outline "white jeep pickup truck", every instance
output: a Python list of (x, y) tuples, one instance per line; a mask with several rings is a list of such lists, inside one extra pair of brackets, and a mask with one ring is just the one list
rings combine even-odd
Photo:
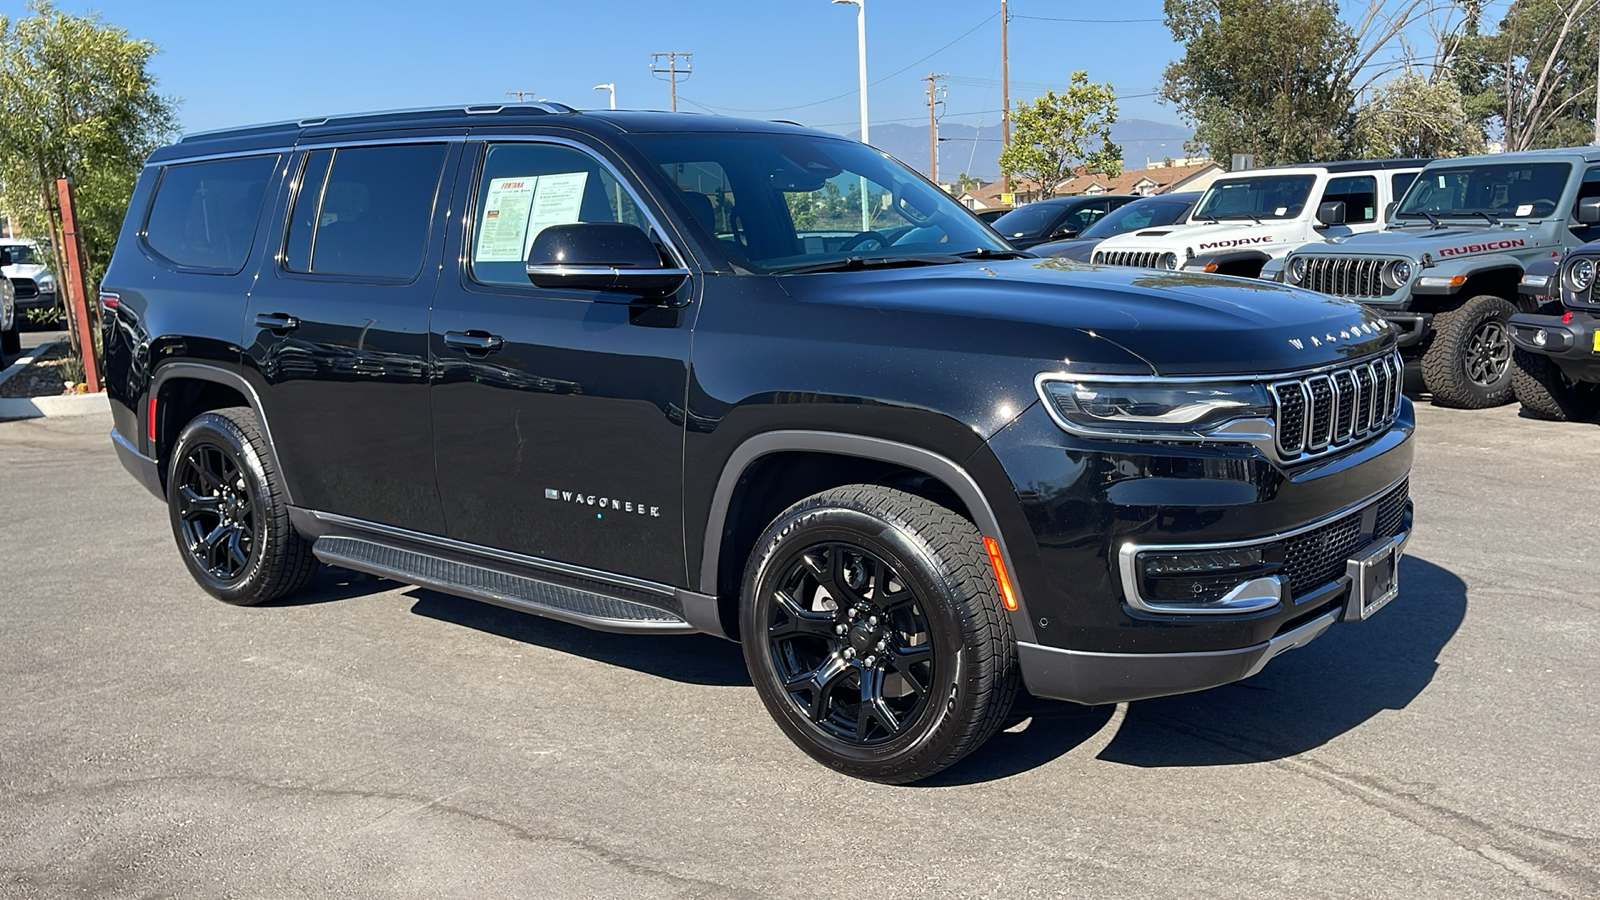
[(1119, 235), (1101, 242), (1091, 260), (1097, 264), (1205, 272), (1255, 278), (1295, 249), (1307, 244), (1333, 241), (1359, 233), (1377, 231), (1385, 225), (1391, 204), (1402, 196), (1428, 160), (1410, 159), (1323, 163), (1249, 170), (1217, 179), (1205, 193), (1186, 220), (1178, 224)]

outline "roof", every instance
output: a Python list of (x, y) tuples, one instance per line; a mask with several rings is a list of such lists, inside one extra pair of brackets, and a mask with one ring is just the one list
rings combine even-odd
[(1584, 162), (1600, 162), (1600, 146), (1590, 146), (1543, 149), (1440, 159), (1431, 161), (1438, 165), (1443, 165), (1509, 163), (1570, 160), (1578, 159)]
[(1057, 194), (1084, 194), (1092, 186), (1099, 186), (1101, 194), (1133, 194), (1137, 186), (1144, 182), (1155, 184), (1159, 192), (1219, 166), (1214, 160), (1188, 165), (1179, 165), (1130, 170), (1125, 171), (1115, 178), (1109, 178), (1102, 174), (1077, 174), (1057, 186)]
[(1434, 161), (1428, 158), (1396, 159), (1358, 160), (1293, 164), (1256, 168), (1227, 173), (1231, 175), (1242, 175), (1258, 172), (1288, 170), (1307, 171), (1323, 171), (1334, 174), (1360, 171), (1383, 170), (1419, 169)]
[(787, 123), (684, 112), (579, 110), (556, 102), (435, 107), (310, 117), (298, 120), (245, 126), (185, 135), (177, 144), (155, 151), (152, 161), (255, 148), (290, 146), (303, 137), (367, 132), (535, 125), (556, 125), (595, 134), (642, 133), (666, 131), (799, 133), (844, 140), (840, 135)]

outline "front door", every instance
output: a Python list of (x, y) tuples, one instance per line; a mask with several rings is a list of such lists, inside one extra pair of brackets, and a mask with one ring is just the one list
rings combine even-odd
[(618, 292), (536, 289), (526, 279), (525, 258), (534, 236), (547, 225), (582, 221), (625, 222), (651, 231), (636, 195), (593, 153), (568, 142), (488, 139), (467, 144), (473, 178), (463, 175), (458, 205), (468, 213), (462, 226), (452, 228), (447, 255), (463, 264), (441, 282), (435, 304), (431, 341), (436, 373), (431, 403), (439, 489), (451, 538), (537, 558), (674, 585), (686, 585), (682, 512), (682, 464), (691, 307), (675, 309), (634, 303)]
[(284, 249), (266, 264), (252, 293), (245, 319), (246, 362), (253, 363), (266, 416), (295, 505), (428, 533), (443, 534), (444, 524), (434, 480), (429, 416), (428, 324), (443, 242), (443, 220), (461, 143), (444, 140), (315, 149), (296, 155), (297, 174), (286, 221), (277, 223)]

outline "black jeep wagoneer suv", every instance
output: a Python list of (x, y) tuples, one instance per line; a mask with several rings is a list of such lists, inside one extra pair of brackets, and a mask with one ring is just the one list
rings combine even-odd
[(1092, 705), (1194, 691), (1242, 679), (1340, 621), (1362, 620), (1396, 595), (1396, 563), (1409, 536), (1413, 417), (1389, 327), (1354, 304), (1273, 283), (1037, 259), (1012, 249), (938, 188), (869, 146), (786, 124), (640, 112), (584, 112), (543, 104), (320, 118), (195, 136), (153, 154), (142, 174), (104, 284), (106, 363), (122, 463), (167, 504), (181, 557), (205, 590), (233, 604), (270, 602), (304, 586), (319, 561), (601, 629), (652, 634), (705, 632), (741, 640), (756, 689), (783, 731), (814, 758), (850, 775), (896, 783), (928, 777), (976, 748), (1004, 721), (1017, 689)]

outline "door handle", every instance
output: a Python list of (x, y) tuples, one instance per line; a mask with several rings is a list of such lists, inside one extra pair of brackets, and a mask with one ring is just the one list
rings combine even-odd
[(471, 330), (466, 332), (459, 332), (453, 331), (445, 333), (444, 340), (447, 345), (463, 350), (470, 354), (484, 355), (502, 349), (505, 340), (500, 336), (477, 330)]
[(278, 334), (283, 334), (298, 328), (301, 320), (291, 315), (280, 313), (264, 313), (256, 315), (254, 322), (257, 327), (266, 329)]

